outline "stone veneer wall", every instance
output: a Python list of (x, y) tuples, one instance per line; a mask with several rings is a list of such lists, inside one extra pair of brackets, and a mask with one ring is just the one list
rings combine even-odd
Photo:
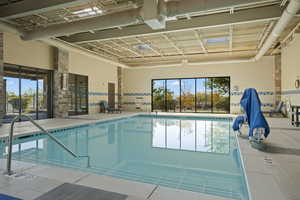
[(1, 125), (1, 121), (4, 116), (5, 112), (5, 106), (4, 89), (4, 81), (3, 76), (4, 70), (3, 59), (4, 55), (3, 54), (4, 50), (3, 43), (3, 33), (0, 32), (0, 123)]
[(53, 109), (54, 117), (57, 118), (63, 118), (68, 117), (68, 107), (69, 91), (67, 87), (65, 89), (63, 86), (64, 82), (68, 83), (69, 62), (69, 53), (60, 49), (56, 48), (54, 48), (54, 82), (53, 103)]
[(274, 106), (276, 106), (281, 100), (282, 89), (281, 84), (281, 54), (275, 56), (274, 71), (273, 70), (274, 76)]
[(123, 79), (123, 69), (120, 67), (119, 66), (117, 70), (118, 86), (118, 92), (117, 90), (118, 96), (118, 106), (119, 108), (122, 106), (122, 102), (123, 92), (122, 94), (123, 88), (122, 89), (123, 85), (122, 83)]

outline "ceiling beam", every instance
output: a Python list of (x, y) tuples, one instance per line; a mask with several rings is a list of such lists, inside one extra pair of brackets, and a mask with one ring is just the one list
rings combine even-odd
[(257, 49), (260, 49), (263, 44), (265, 40), (272, 30), (275, 24), (274, 20), (273, 22), (272, 20), (267, 27), (267, 28), (263, 30), (261, 37), (259, 39), (259, 43)]
[[(120, 43), (114, 42), (116, 41), (111, 41), (111, 43), (120, 48), (126, 50), (124, 51), (128, 51), (138, 57), (145, 57), (139, 53), (138, 52), (133, 50), (129, 47), (128, 47), (126, 43), (125, 43), (127, 47), (124, 46), (119, 44)], [(124, 41), (120, 40), (120, 41), (124, 43)]]
[(184, 0), (182, 1), (171, 1), (167, 2), (167, 16), (169, 17), (187, 15), (192, 15), (203, 12), (211, 11), (216, 10), (214, 11), (221, 10), (235, 10), (240, 7), (252, 7), (264, 4), (264, 5), (277, 4), (280, 2), (277, 0), (223, 0)]
[(44, 12), (50, 11), (56, 9), (65, 8), (78, 5), (81, 4), (87, 3), (93, 1), (91, 0), (26, 0), (14, 3), (3, 6), (0, 7), (0, 18), (9, 19), (27, 16), (28, 15), (38, 14)]
[(234, 30), (233, 25), (230, 25), (229, 28), (229, 51), (232, 51), (233, 45), (233, 28)]
[(68, 37), (66, 36), (60, 38), (66, 41), (78, 43), (82, 42), (107, 40), (119, 38), (124, 38), (131, 37), (152, 35), (164, 33), (178, 32), (181, 31), (202, 29), (225, 26), (232, 25), (255, 22), (256, 21), (267, 21), (277, 19), (282, 15), (282, 9), (278, 6), (268, 6), (259, 8), (244, 10), (237, 11), (232, 14), (228, 13), (222, 13), (204, 16), (194, 17), (190, 19), (184, 19), (172, 21), (167, 21), (166, 29), (160, 30), (153, 30), (148, 26), (144, 24), (126, 27), (123, 27), (122, 31), (116, 31), (115, 29), (111, 29), (99, 31), (97, 31), (93, 34), (88, 32), (76, 34)]
[(74, 21), (67, 24), (58, 24), (28, 32), (21, 38), (24, 40), (37, 40), (47, 38), (58, 37), (66, 35), (74, 34), (82, 32), (88, 32), (93, 34), (94, 30), (100, 30), (114, 28), (122, 26), (126, 26), (134, 24), (140, 22), (139, 13), (140, 15), (140, 9), (135, 9), (133, 10), (128, 10), (120, 12), (110, 14), (106, 15), (101, 15), (96, 17), (84, 19), (79, 21)]
[(184, 51), (180, 48), (178, 47), (177, 43), (170, 38), (167, 34), (164, 34), (162, 35), (164, 39), (165, 38), (171, 45), (171, 47), (172, 45), (174, 49), (175, 48), (177, 52), (178, 52), (183, 56), (185, 56)]
[(208, 52), (205, 46), (201, 35), (198, 30), (195, 30), (194, 32), (195, 36), (199, 42), (202, 49), (205, 54), (209, 53)]

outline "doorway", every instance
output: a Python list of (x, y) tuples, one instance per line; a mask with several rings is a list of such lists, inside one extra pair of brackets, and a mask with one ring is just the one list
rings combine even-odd
[[(5, 113), (4, 122), (10, 122), (15, 116), (23, 114), (31, 117), (36, 120), (41, 119), (52, 118), (52, 72), (47, 70), (43, 70), (15, 65), (5, 64), (4, 68), (5, 104)], [(21, 119), (22, 121), (28, 119)]]
[(69, 99), (69, 115), (79, 115), (88, 114), (88, 76), (72, 74), (69, 74), (68, 84), (70, 96)]
[(108, 83), (108, 107), (111, 108), (115, 108), (115, 83)]

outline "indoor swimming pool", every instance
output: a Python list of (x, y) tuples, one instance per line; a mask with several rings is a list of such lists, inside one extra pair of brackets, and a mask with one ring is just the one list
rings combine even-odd
[[(249, 199), (246, 181), (235, 134), (231, 131), (232, 120), (228, 118), (197, 117), (155, 116), (140, 115), (121, 119), (52, 131), (54, 135), (76, 154), (90, 156), (90, 166), (86, 158), (75, 159), (47, 136), (42, 134), (17, 138), (13, 146), (13, 159), (23, 161), (64, 167), (97, 174), (173, 188), (242, 200)], [(5, 157), (7, 153), (7, 148), (4, 142), (1, 142), (1, 156)]]

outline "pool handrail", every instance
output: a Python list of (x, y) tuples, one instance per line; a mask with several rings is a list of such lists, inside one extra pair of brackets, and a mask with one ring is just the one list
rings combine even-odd
[(83, 155), (85, 156), (78, 155), (71, 150), (66, 146), (57, 138), (50, 133), (33, 120), (34, 119), (27, 115), (17, 115), (12, 121), (10, 127), (10, 133), (8, 139), (8, 148), (7, 163), (7, 167), (6, 174), (8, 175), (12, 175), (11, 165), (12, 157), (12, 152), (13, 136), (14, 126), (15, 122), (21, 118), (22, 117), (26, 118), (34, 125), (44, 133), (49, 136), (52, 140), (60, 146), (75, 158), (82, 158), (86, 157), (88, 161), (87, 167), (90, 167), (90, 159), (89, 155)]

